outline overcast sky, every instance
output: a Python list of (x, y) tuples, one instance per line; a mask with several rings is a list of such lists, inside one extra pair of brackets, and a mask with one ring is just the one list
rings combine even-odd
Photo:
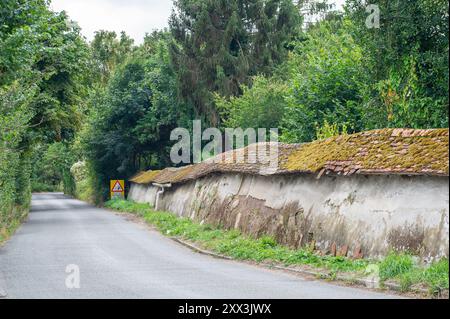
[[(69, 15), (71, 19), (77, 22), (82, 29), (82, 33), (89, 41), (93, 39), (94, 32), (100, 30), (107, 30), (119, 32), (124, 31), (135, 40), (136, 44), (142, 43), (145, 34), (150, 32), (155, 29), (161, 29), (168, 26), (168, 19), (171, 13), (172, 7), (172, 0), (52, 0), (52, 7), (54, 11), (60, 11), (65, 10)], [(329, 0), (333, 2), (340, 4), (346, 0)]]
[(168, 26), (168, 19), (171, 13), (172, 4), (172, 0), (52, 0), (51, 6), (55, 12), (65, 10), (69, 15), (71, 19), (77, 22), (82, 29), (83, 36), (84, 34), (88, 40), (93, 40), (94, 32), (102, 29), (118, 32), (124, 31), (134, 39), (137, 44), (142, 43), (145, 33), (149, 33), (155, 29), (161, 29)]

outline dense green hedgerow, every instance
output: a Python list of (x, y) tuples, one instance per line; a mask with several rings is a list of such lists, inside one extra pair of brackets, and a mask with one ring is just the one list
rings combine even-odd
[(27, 153), (19, 153), (13, 149), (5, 150), (0, 150), (0, 243), (10, 235), (17, 227), (26, 215), (28, 210), (31, 196), (29, 179), (30, 169), (29, 159)]

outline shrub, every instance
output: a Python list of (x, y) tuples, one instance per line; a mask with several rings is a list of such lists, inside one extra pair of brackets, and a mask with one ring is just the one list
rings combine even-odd
[(40, 193), (41, 192), (54, 192), (58, 190), (58, 186), (45, 183), (37, 181), (32, 181), (31, 184), (31, 188), (32, 192)]
[(385, 280), (397, 277), (408, 272), (413, 268), (414, 264), (411, 256), (405, 253), (397, 254), (392, 252), (380, 263), (379, 267), (380, 271), (379, 275), (381, 280)]

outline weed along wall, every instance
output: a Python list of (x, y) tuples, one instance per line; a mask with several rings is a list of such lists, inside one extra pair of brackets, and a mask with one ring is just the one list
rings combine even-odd
[[(271, 235), (281, 243), (292, 247), (311, 246), (325, 254), (338, 254), (350, 256), (380, 257), (386, 255), (390, 250), (409, 251), (428, 260), (449, 255), (449, 209), (448, 148), (448, 130), (383, 130), (367, 132), (325, 140), (330, 149), (341, 149), (344, 154), (334, 153), (314, 170), (296, 170), (291, 160), (300, 157), (304, 161), (315, 154), (306, 157), (301, 153), (324, 141), (301, 145), (280, 145), (280, 164), (278, 170), (269, 174), (260, 174), (262, 164), (215, 164), (209, 161), (179, 169), (169, 169), (139, 173), (132, 181), (129, 199), (154, 205), (158, 196), (158, 210), (166, 210), (197, 221), (237, 229), (251, 236)], [(413, 151), (417, 161), (430, 151), (416, 145), (433, 144), (435, 153), (428, 156), (432, 159), (411, 164), (409, 152)], [(374, 156), (379, 152), (373, 145), (380, 147), (391, 164), (394, 156), (404, 163), (408, 162), (408, 166), (383, 164), (380, 157)], [(360, 140), (366, 135), (364, 146), (358, 145), (355, 153), (348, 150), (356, 140)], [(379, 163), (365, 162), (367, 156), (377, 159)], [(163, 194), (157, 195), (164, 183), (165, 187)], [(303, 162), (297, 166), (307, 165)]]

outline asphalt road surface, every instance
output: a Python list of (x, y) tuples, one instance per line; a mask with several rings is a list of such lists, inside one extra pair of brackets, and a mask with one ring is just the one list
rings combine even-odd
[(361, 289), (334, 285), (323, 281), (311, 280), (282, 272), (232, 261), (218, 259), (197, 253), (146, 227), (109, 211), (93, 207), (83, 202), (55, 193), (33, 195), (31, 211), (28, 220), (0, 250), (0, 298), (393, 298), (394, 296)]

